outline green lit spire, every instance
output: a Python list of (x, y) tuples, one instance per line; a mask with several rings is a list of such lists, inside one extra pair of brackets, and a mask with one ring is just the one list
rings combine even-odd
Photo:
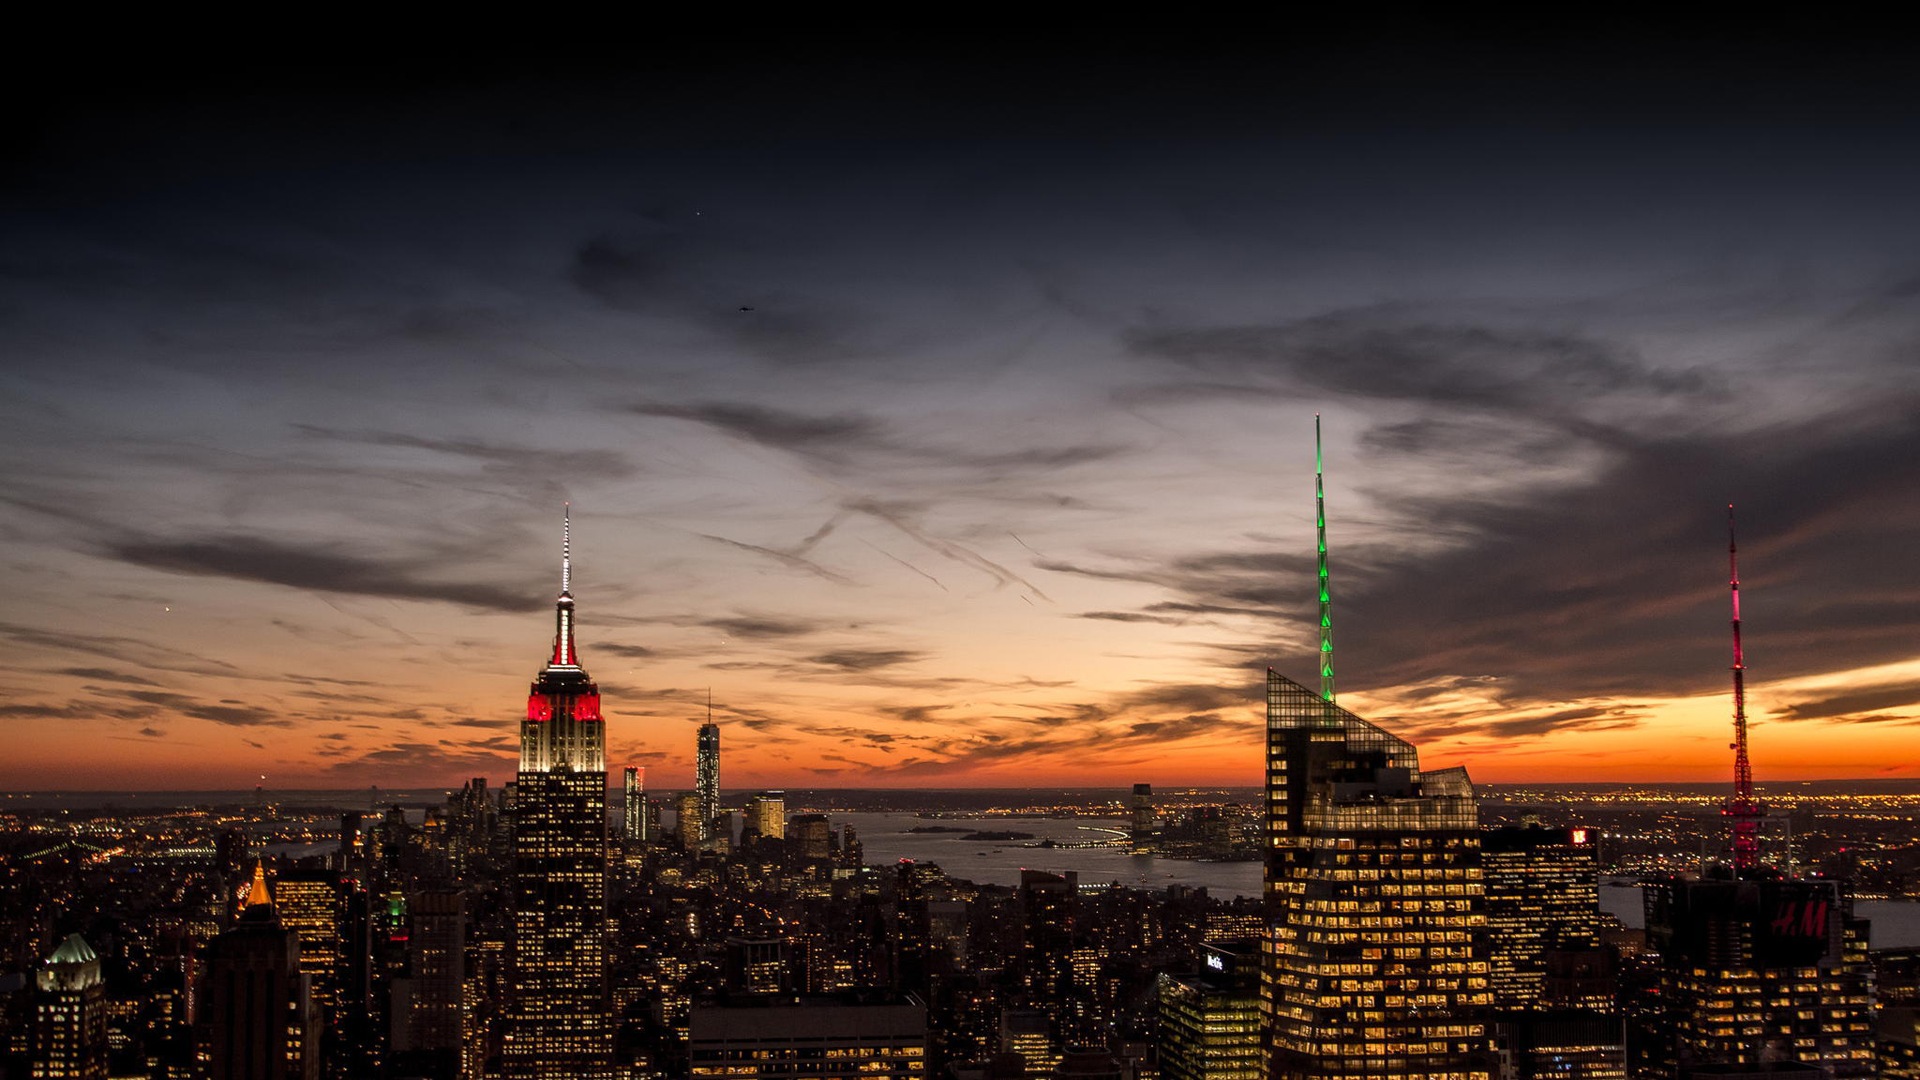
[(1321, 694), (1324, 700), (1330, 704), (1335, 702), (1335, 687), (1331, 622), (1331, 604), (1327, 554), (1326, 523), (1323, 474), (1324, 462), (1321, 438), (1320, 414), (1315, 414), (1316, 480), (1317, 571), (1320, 633), (1320, 660)]

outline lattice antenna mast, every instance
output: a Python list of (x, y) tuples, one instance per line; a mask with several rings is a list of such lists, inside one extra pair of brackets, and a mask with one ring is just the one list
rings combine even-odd
[(1319, 608), (1321, 697), (1329, 704), (1335, 703), (1335, 684), (1331, 622), (1331, 604), (1327, 553), (1326, 520), (1324, 492), (1324, 458), (1322, 446), (1320, 414), (1315, 413), (1317, 565), (1318, 598)]
[(574, 619), (575, 602), (571, 590), (570, 529), (570, 502), (563, 507), (562, 586), (556, 605), (556, 630), (553, 655), (549, 663), (553, 666), (578, 666), (575, 638)]
[(1733, 658), (1732, 668), (1734, 739), (1729, 748), (1735, 751), (1734, 770), (1734, 792), (1723, 805), (1723, 815), (1730, 820), (1733, 862), (1736, 871), (1753, 869), (1759, 866), (1759, 828), (1764, 809), (1755, 796), (1749, 752), (1744, 687), (1744, 663), (1741, 636), (1740, 598), (1733, 506), (1728, 505), (1731, 623)]

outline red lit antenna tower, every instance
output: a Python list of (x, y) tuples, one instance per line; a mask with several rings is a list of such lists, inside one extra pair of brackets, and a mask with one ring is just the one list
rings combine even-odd
[(1733, 649), (1732, 673), (1735, 737), (1729, 748), (1735, 751), (1734, 774), (1734, 793), (1724, 802), (1722, 813), (1730, 821), (1734, 869), (1738, 872), (1756, 868), (1759, 864), (1759, 826), (1765, 810), (1755, 796), (1749, 752), (1744, 693), (1744, 668), (1741, 636), (1737, 550), (1735, 540), (1733, 506), (1728, 505), (1732, 645)]

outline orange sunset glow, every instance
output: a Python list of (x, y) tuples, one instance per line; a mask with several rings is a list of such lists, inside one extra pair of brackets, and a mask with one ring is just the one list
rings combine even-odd
[(1599, 93), (1573, 70), (1542, 73), (1555, 94), (1490, 94), (1457, 66), (1355, 63), (1348, 93), (1292, 68), (1224, 88), (1212, 77), (1083, 79), (1045, 57), (1010, 60), (990, 84), (941, 84), (903, 54), (811, 81), (731, 81), (661, 65), (587, 84), (450, 79), (392, 99), (335, 78), (202, 96), (156, 86), (47, 106), (0, 212), (8, 248), (0, 274), (0, 791), (433, 788), (511, 776), (522, 703), (551, 645), (564, 507), (571, 503), (582, 662), (603, 690), (609, 767), (644, 765), (650, 790), (687, 788), (708, 705), (722, 732), (726, 789), (1259, 784), (1266, 667), (1311, 685), (1319, 672), (1314, 421), (1323, 423), (1331, 628), (1340, 704), (1417, 743), (1425, 766), (1466, 765), (1477, 782), (1729, 781), (1734, 773), (1727, 504), (1737, 506), (1753, 772), (1758, 781), (1920, 775), (1920, 322), (1910, 238), (1920, 234), (1920, 141), (1875, 132), (1869, 103), (1822, 113), (1831, 80), (1728, 98), (1717, 84)]

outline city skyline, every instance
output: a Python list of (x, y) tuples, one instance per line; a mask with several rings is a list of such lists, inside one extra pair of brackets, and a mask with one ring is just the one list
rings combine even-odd
[[(0, 210), (11, 240), (1, 276), (0, 711), (11, 741), (0, 789), (441, 786), (512, 776), (526, 656), (546, 641), (558, 515), (572, 501), (585, 654), (603, 689), (609, 767), (645, 766), (652, 791), (689, 789), (708, 696), (725, 741), (728, 789), (1260, 783), (1264, 671), (1317, 675), (1312, 423), (1324, 415), (1331, 598), (1342, 702), (1478, 781), (1731, 779), (1724, 505), (1738, 504), (1755, 779), (1920, 776), (1920, 567), (1920, 457), (1914, 111), (1887, 54), (1721, 41), (1707, 58), (1651, 44), (1630, 74), (1601, 47), (1522, 54), (1446, 39), (1436, 48), (1345, 39), (1266, 62), (1093, 43), (1080, 55), (934, 55), (688, 58), (647, 71), (534, 65), (519, 81), (432, 69), (366, 89), (261, 73), (250, 96), (136, 79), (47, 113)], [(1494, 87), (1462, 74), (1495, 57), (1508, 66)]]

